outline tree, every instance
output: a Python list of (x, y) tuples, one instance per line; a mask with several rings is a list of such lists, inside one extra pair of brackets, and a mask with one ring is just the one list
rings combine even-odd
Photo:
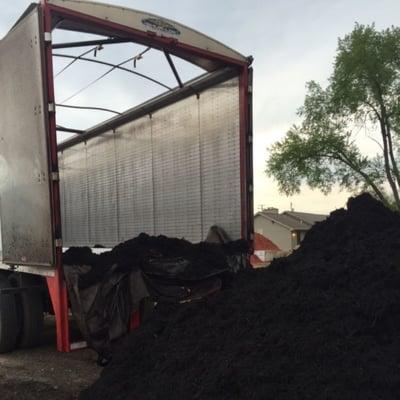
[[(334, 184), (354, 192), (362, 190), (371, 192), (387, 205), (392, 205), (400, 211), (400, 175), (399, 171), (400, 137), (400, 29), (395, 27), (378, 32), (374, 25), (366, 26), (356, 24), (352, 32), (339, 41), (333, 72), (325, 89), (313, 81), (307, 83), (307, 92), (303, 106), (299, 109), (298, 114), (302, 118), (300, 126), (293, 126), (287, 133), (283, 140), (272, 145), (267, 163), (266, 173), (277, 180), (280, 191), (288, 195), (300, 192), (300, 187), (304, 183), (327, 194)], [(359, 131), (360, 123), (377, 133), (371, 138), (376, 144), (376, 155), (364, 155), (356, 143), (356, 136)]]

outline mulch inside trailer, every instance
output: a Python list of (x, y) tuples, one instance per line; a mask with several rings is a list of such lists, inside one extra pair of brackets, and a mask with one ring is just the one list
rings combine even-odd
[(91, 347), (99, 353), (99, 361), (104, 362), (109, 359), (111, 341), (120, 337), (128, 332), (133, 312), (140, 312), (143, 300), (148, 298), (163, 308), (164, 304), (184, 302), (207, 295), (220, 289), (227, 276), (242, 266), (242, 256), (248, 253), (248, 244), (245, 240), (228, 241), (226, 234), (219, 227), (212, 227), (208, 237), (209, 241), (193, 244), (183, 239), (160, 236), (155, 237), (142, 233), (138, 237), (119, 244), (110, 251), (97, 254), (87, 247), (71, 248), (63, 254), (64, 273), (68, 289), (72, 312), (85, 339)]
[(155, 313), (153, 319), (128, 336), (115, 351), (113, 361), (104, 370), (99, 380), (81, 395), (81, 399), (226, 399), (397, 399), (400, 387), (400, 217), (367, 194), (349, 200), (347, 208), (334, 211), (326, 221), (317, 224), (309, 231), (300, 248), (289, 257), (273, 262), (268, 269), (250, 270), (240, 273), (230, 287), (205, 300), (168, 308)]

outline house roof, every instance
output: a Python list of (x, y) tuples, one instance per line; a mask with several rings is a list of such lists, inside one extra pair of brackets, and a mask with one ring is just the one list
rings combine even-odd
[(261, 260), (257, 255), (252, 254), (250, 257), (250, 264), (254, 267), (261, 266), (265, 264), (267, 264)]
[(301, 212), (289, 211), (285, 211), (283, 214), (287, 215), (298, 220), (298, 221), (302, 221), (311, 225), (312, 225), (317, 222), (321, 222), (327, 218), (327, 215)]
[(254, 250), (258, 250), (277, 251), (281, 251), (281, 250), (277, 245), (267, 238), (261, 234), (259, 233), (254, 233)]
[(311, 229), (311, 224), (305, 222), (284, 214), (273, 213), (269, 213), (264, 211), (260, 211), (262, 212), (257, 213), (255, 217), (260, 216), (265, 218), (286, 228), (291, 231), (296, 230), (301, 230), (305, 231)]

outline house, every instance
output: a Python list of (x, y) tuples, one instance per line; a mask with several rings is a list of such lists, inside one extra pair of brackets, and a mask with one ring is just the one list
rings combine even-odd
[(263, 235), (259, 233), (254, 233), (254, 243), (253, 241), (254, 248), (254, 253), (251, 257), (250, 261), (253, 267), (261, 267), (265, 266), (271, 262), (273, 258), (280, 256), (282, 252), (280, 248), (274, 243)]
[(250, 263), (253, 268), (261, 268), (266, 266), (266, 262), (261, 260), (256, 254), (252, 254), (250, 257)]
[(274, 208), (268, 208), (256, 213), (254, 220), (254, 225), (255, 233), (258, 233), (267, 237), (281, 249), (286, 252), (290, 252), (299, 245), (305, 236), (306, 232), (311, 228), (314, 223), (324, 220), (328, 216), (324, 215), (291, 211), (286, 211), (280, 214), (278, 209)]

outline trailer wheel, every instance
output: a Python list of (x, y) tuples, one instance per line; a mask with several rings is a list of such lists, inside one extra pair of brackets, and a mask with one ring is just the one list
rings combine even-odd
[[(42, 294), (39, 290), (28, 291), (19, 292), (16, 296), (18, 315), (18, 319), (19, 329), (17, 343), (21, 348), (29, 348), (34, 347), (40, 344), (43, 329), (44, 315), (44, 308)], [(12, 287), (23, 287), (38, 286), (42, 284), (41, 278), (36, 276), (22, 273), (13, 273), (8, 279)]]
[[(15, 294), (0, 294), (0, 353), (4, 353), (9, 352), (15, 349), (17, 343), (18, 327), (17, 307), (16, 303)], [(0, 280), (0, 289), (10, 288), (10, 284), (5, 280)]]

